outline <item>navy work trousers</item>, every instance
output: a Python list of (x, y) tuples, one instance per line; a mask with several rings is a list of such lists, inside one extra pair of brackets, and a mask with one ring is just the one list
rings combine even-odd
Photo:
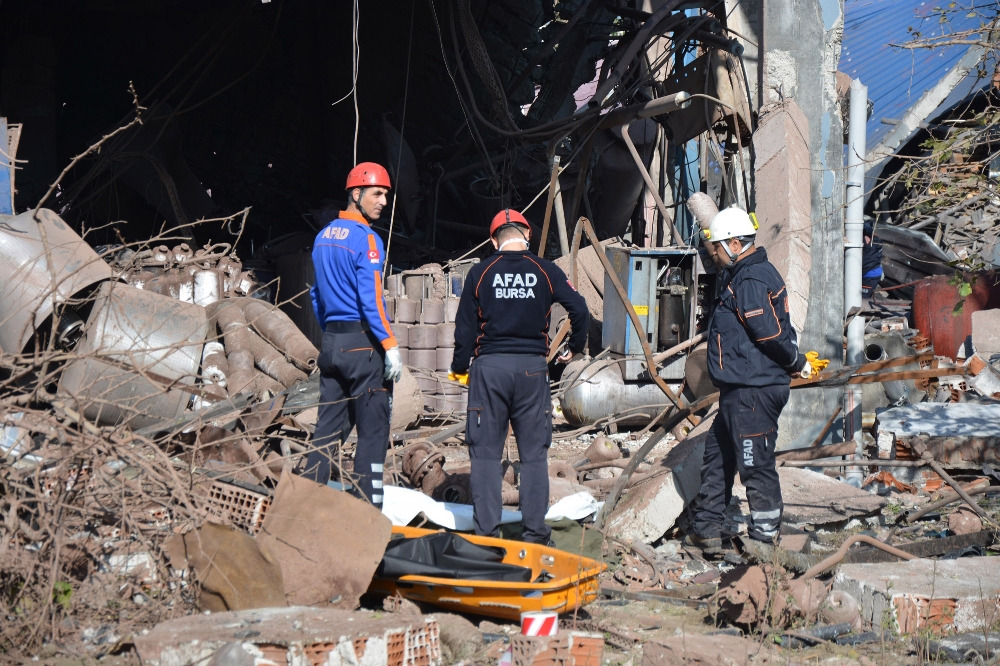
[(748, 535), (753, 539), (768, 542), (777, 541), (783, 508), (780, 485), (775, 459), (778, 418), (789, 397), (789, 385), (737, 388), (724, 392), (720, 398), (718, 413), (706, 439), (701, 475), (701, 490), (691, 507), (694, 531), (701, 537), (712, 538), (721, 536), (725, 509), (731, 499), (735, 473), (739, 471), (742, 484), (746, 487), (750, 516)]
[(466, 435), (471, 461), (471, 488), (473, 497), (475, 530), (477, 535), (498, 536), (502, 509), (502, 457), (510, 424), (517, 442), (520, 464), (520, 505), (524, 541), (544, 544), (548, 542), (552, 530), (544, 522), (549, 500), (549, 483), (547, 457), (552, 428), (551, 399), (547, 365), (544, 357), (536, 355), (492, 354), (476, 358), (471, 365)]
[(331, 466), (338, 461), (337, 448), (357, 426), (358, 439), (354, 458), (355, 496), (364, 497), (380, 508), (383, 497), (383, 467), (390, 435), (390, 408), (392, 383), (384, 380), (384, 358), (381, 346), (371, 333), (361, 329), (359, 323), (354, 331), (348, 326), (337, 326), (337, 322), (330, 322), (324, 335), (318, 365), (321, 372), (319, 414), (312, 442), (314, 449), (308, 456), (304, 476), (324, 484), (331, 479)]

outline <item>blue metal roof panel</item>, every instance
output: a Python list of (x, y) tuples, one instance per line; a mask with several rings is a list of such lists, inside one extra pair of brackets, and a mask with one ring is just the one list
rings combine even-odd
[(882, 118), (900, 119), (910, 107), (952, 69), (969, 48), (964, 44), (931, 49), (903, 49), (890, 46), (904, 43), (912, 39), (910, 28), (921, 33), (921, 37), (941, 36), (981, 27), (986, 10), (996, 10), (996, 0), (959, 1), (946, 22), (942, 23), (936, 10), (945, 3), (926, 0), (845, 0), (844, 34), (839, 69), (868, 86), (869, 99), (874, 103), (873, 114), (867, 125), (867, 149), (872, 150), (890, 130), (891, 126), (881, 123)]

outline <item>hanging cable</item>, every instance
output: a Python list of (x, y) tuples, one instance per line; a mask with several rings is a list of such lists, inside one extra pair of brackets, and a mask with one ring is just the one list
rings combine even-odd
[(404, 136), (407, 106), (410, 71), (415, 10), (416, 0), (412, 0), (411, 17), (405, 82), (404, 87), (404, 95), (397, 161), (394, 175), (397, 182), (397, 193), (393, 197), (393, 202), (390, 216), (389, 233), (385, 251), (385, 259), (382, 274), (384, 280), (388, 273), (387, 269), (394, 227), (394, 221), (398, 197), (398, 189), (400, 181), (400, 173), (404, 142)]
[(360, 46), (358, 37), (359, 19), (359, 0), (355, 0), (353, 7), (353, 50), (354, 54), (353, 67), (353, 93), (355, 117), (355, 125), (353, 149), (354, 161), (354, 165), (357, 165), (357, 148), (360, 118), (359, 114), (357, 90), (357, 84), (360, 54)]
[(335, 106), (353, 96), (355, 115), (355, 124), (353, 150), (353, 165), (357, 165), (357, 148), (359, 125), (359, 115), (357, 93), (357, 87), (360, 53), (360, 47), (358, 35), (359, 31), (359, 5), (358, 0), (354, 0), (352, 10), (352, 87), (344, 96), (331, 104), (331, 106)]

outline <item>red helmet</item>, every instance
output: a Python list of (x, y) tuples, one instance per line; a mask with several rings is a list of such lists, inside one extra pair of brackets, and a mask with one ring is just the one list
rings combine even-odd
[(391, 188), (390, 176), (386, 169), (377, 163), (369, 162), (363, 162), (354, 167), (349, 173), (346, 184), (346, 189), (349, 190), (359, 187), (378, 187)]
[(519, 224), (525, 227), (530, 231), (530, 225), (524, 216), (518, 211), (511, 209), (504, 209), (495, 215), (490, 226), (489, 235), (492, 237), (497, 230), (502, 226), (509, 223)]

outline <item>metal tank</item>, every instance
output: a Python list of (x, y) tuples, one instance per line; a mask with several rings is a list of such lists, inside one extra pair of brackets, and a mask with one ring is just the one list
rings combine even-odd
[[(617, 129), (602, 130), (595, 136), (594, 148), (600, 156), (594, 170), (594, 185), (593, 212), (596, 234), (602, 239), (623, 235), (644, 187), (644, 181), (632, 155)], [(656, 122), (647, 118), (634, 121), (628, 125), (629, 134), (647, 169), (651, 162), (657, 130)]]
[[(573, 426), (590, 425), (601, 419), (614, 415), (621, 415), (622, 419), (615, 422), (619, 425), (646, 425), (668, 404), (668, 400), (657, 384), (650, 382), (624, 382), (620, 363), (608, 364), (607, 360), (580, 359), (569, 364), (563, 373), (562, 381), (572, 387), (559, 399), (564, 417)], [(681, 385), (672, 385), (676, 394)]]
[(208, 332), (208, 320), (205, 308), (166, 296), (120, 284), (106, 283), (99, 287), (83, 338), (76, 350), (77, 359), (67, 364), (60, 379), (60, 393), (75, 401), (85, 417), (103, 425), (126, 424), (133, 428), (147, 427), (181, 415), (191, 398), (199, 370), (204, 342)]
[[(30, 211), (16, 216), (0, 215), (0, 348), (3, 352), (16, 354), (24, 351), (38, 329), (52, 313), (55, 306), (82, 299), (90, 287), (100, 282), (113, 279), (112, 269), (76, 232), (51, 210), (39, 209), (37, 222)], [(42, 240), (42, 228), (48, 245), (48, 256)]]

